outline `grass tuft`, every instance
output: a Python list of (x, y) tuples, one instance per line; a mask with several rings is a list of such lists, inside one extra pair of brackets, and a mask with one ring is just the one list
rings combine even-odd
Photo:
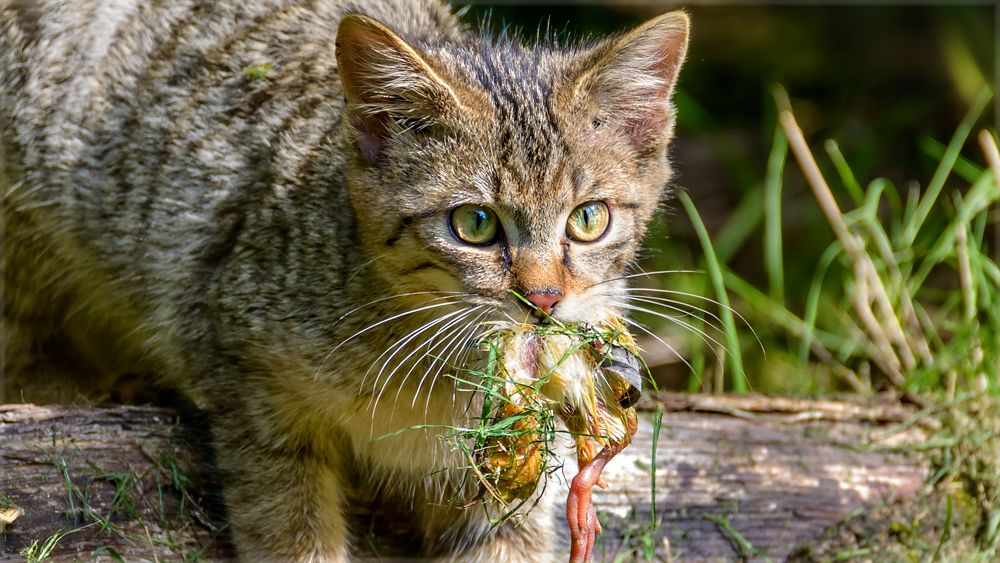
[(732, 368), (730, 372), (732, 390), (738, 393), (747, 391), (746, 377), (740, 344), (739, 336), (723, 278), (723, 267), (715, 252), (710, 238), (702, 220), (689, 196), (682, 192), (679, 198), (693, 225), (700, 241), (705, 255), (706, 263), (715, 293), (715, 297), (720, 305), (719, 315), (722, 319), (728, 354), (732, 361)]

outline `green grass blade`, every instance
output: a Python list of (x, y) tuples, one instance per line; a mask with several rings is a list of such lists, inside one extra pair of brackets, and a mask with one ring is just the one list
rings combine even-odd
[(654, 528), (656, 525), (656, 479), (657, 457), (657, 451), (660, 431), (662, 425), (663, 411), (658, 410), (654, 416), (651, 449), (650, 472), (650, 479), (651, 495), (650, 499), (651, 517), (651, 523)]
[(981, 264), (985, 275), (1000, 289), (1000, 268), (991, 260), (983, 260), (982, 264)]
[[(963, 322), (972, 323), (976, 317), (977, 293), (976, 277), (973, 271), (973, 259), (970, 255), (969, 234), (969, 222), (958, 222), (955, 227), (956, 250), (963, 308)], [(963, 208), (961, 195), (956, 193), (954, 197), (957, 209)]]
[(804, 320), (805, 327), (802, 335), (799, 353), (799, 360), (803, 366), (807, 365), (811, 346), (813, 339), (823, 283), (827, 272), (834, 259), (842, 252), (842, 246), (838, 241), (834, 241), (822, 254), (813, 278), (807, 298)]
[(726, 223), (717, 233), (714, 241), (716, 252), (720, 262), (727, 264), (732, 257), (756, 231), (763, 217), (764, 211), (764, 205), (759, 193), (756, 191), (752, 191), (747, 194), (730, 215)]
[(827, 153), (834, 165), (843, 184), (856, 205), (860, 205), (863, 199), (863, 192), (861, 186), (847, 162), (836, 141), (832, 139), (828, 139), (824, 145)]
[(705, 352), (701, 352), (692, 356), (690, 361), (692, 369), (692, 373), (688, 380), (688, 384), (687, 388), (689, 393), (696, 393), (702, 390), (703, 376), (705, 370), (706, 358)]
[(966, 223), (1000, 199), (1000, 191), (993, 179), (991, 172), (987, 171), (972, 185), (961, 205), (956, 211), (954, 219), (940, 235), (937, 240), (925, 256), (916, 272), (908, 281), (910, 292), (914, 296), (934, 267), (953, 255), (956, 229), (959, 224)]
[(903, 237), (903, 246), (908, 246), (912, 244), (943, 188), (946, 180), (951, 173), (962, 149), (971, 131), (993, 94), (992, 90), (988, 87), (984, 87), (973, 103), (969, 111), (961, 122), (948, 146), (942, 159), (924, 194), (921, 198), (912, 218), (904, 228)]
[[(762, 313), (766, 318), (794, 336), (801, 338), (805, 335), (805, 325), (804, 321), (787, 309), (776, 303), (759, 290), (735, 274), (727, 270), (723, 272), (724, 280), (727, 288), (748, 304), (751, 309)], [(825, 347), (843, 357), (848, 357), (853, 354), (858, 346), (854, 339), (816, 329), (812, 336)]]
[(723, 321), (728, 352), (732, 360), (731, 380), (733, 390), (738, 393), (746, 392), (746, 377), (743, 366), (742, 354), (734, 319), (723, 279), (722, 267), (715, 252), (706, 228), (691, 199), (686, 193), (680, 192), (679, 198), (693, 225), (705, 254), (706, 264), (715, 293), (715, 297), (722, 306), (719, 313)]
[(784, 266), (783, 262), (781, 202), (784, 167), (788, 149), (787, 140), (780, 126), (776, 126), (771, 152), (769, 156), (764, 188), (765, 210), (764, 257), (771, 297), (780, 303), (784, 303)]
[[(983, 168), (963, 156), (959, 155), (956, 161), (953, 170), (957, 176), (970, 183), (974, 182), (983, 172)], [(944, 158), (947, 147), (932, 137), (924, 137), (919, 142), (920, 148), (924, 153), (936, 161), (940, 161)]]

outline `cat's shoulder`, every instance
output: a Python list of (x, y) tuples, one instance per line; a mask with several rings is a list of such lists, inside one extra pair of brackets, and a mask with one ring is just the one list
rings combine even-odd
[(0, 29), (8, 39), (15, 39), (24, 49), (34, 45), (47, 45), (86, 35), (88, 39), (120, 36), (123, 26), (155, 29), (161, 21), (177, 25), (196, 25), (209, 19), (214, 14), (222, 14), (230, 18), (266, 25), (269, 21), (278, 22), (291, 12), (314, 12), (318, 17), (338, 19), (348, 13), (365, 14), (389, 25), (402, 35), (455, 37), (463, 30), (458, 17), (447, 3), (441, 0), (180, 0), (169, 2), (152, 2), (148, 0), (0, 0)]

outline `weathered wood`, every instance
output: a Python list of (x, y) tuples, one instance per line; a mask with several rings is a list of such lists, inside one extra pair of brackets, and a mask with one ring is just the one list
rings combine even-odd
[[(681, 409), (664, 413), (657, 451), (655, 507), (658, 521), (655, 545), (660, 559), (697, 560), (759, 556), (781, 561), (795, 548), (856, 510), (891, 500), (904, 500), (914, 495), (926, 478), (926, 467), (916, 460), (852, 447), (863, 444), (895, 445), (920, 439), (919, 431), (892, 433), (872, 421), (880, 418), (901, 423), (909, 413), (889, 407), (851, 405), (846, 403), (795, 401), (762, 397), (742, 398), (737, 413), (704, 414), (692, 406), (701, 403), (706, 408), (726, 403), (725, 398), (705, 396), (662, 395), (660, 404)], [(609, 554), (616, 551), (623, 530), (640, 528), (652, 519), (649, 462), (651, 455), (652, 413), (646, 412), (627, 456), (614, 460), (606, 474), (612, 490), (595, 495), (600, 509), (615, 513), (613, 532), (606, 537)], [(845, 414), (854, 409), (861, 417), (852, 419)], [(748, 542), (741, 547), (737, 534)]]
[[(10, 405), (0, 406), (0, 501), (18, 506), (24, 514), (7, 527), (0, 540), (0, 561), (14, 556), (37, 540), (40, 547), (56, 532), (70, 532), (58, 542), (54, 554), (73, 554), (85, 559), (97, 548), (111, 547), (127, 561), (165, 559), (192, 556), (204, 550), (206, 557), (225, 559), (231, 552), (219, 531), (219, 518), (205, 513), (201, 497), (205, 495), (185, 478), (201, 465), (192, 448), (185, 447), (185, 432), (174, 411), (145, 407), (89, 408), (54, 406)], [(114, 528), (97, 523), (107, 518)]]
[[(604, 474), (611, 487), (594, 495), (607, 525), (597, 548), (599, 556), (610, 561), (618, 552), (652, 545), (661, 560), (732, 559), (741, 556), (780, 559), (849, 514), (887, 501), (911, 498), (926, 479), (926, 466), (917, 460), (877, 448), (921, 439), (917, 425), (901, 424), (913, 413), (897, 405), (868, 405), (750, 397), (730, 398), (678, 395), (663, 395), (644, 404), (639, 430), (631, 446), (610, 464)], [(78, 530), (60, 539), (53, 552), (59, 556), (89, 558), (94, 551), (107, 545), (127, 560), (171, 560), (198, 555), (204, 560), (227, 560), (233, 557), (211, 481), (210, 455), (190, 443), (191, 430), (172, 411), (148, 407), (86, 408), (10, 405), (0, 407), (0, 492), (24, 512), (1, 535), (0, 560), (9, 559), (37, 539), (40, 545), (56, 531)], [(404, 556), (414, 548), (405, 523), (387, 522), (376, 507), (356, 502), (358, 527), (371, 531), (358, 542), (358, 556), (370, 557), (373, 544), (381, 556)], [(656, 459), (655, 526), (651, 508), (651, 457), (653, 408), (664, 409)], [(111, 527), (97, 523), (110, 514)], [(565, 483), (554, 493), (564, 498)]]

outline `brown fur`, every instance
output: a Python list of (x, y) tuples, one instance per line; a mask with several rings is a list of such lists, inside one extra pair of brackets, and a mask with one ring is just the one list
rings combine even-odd
[[(612, 302), (671, 174), (667, 154), (674, 118), (669, 99), (686, 48), (688, 19), (678, 12), (661, 16), (631, 32), (584, 47), (529, 45), (472, 34), (437, 0), (368, 2), (339, 0), (124, 2), (0, 0), (0, 186), (3, 190), (5, 400), (62, 400), (106, 395), (123, 374), (149, 374), (181, 390), (212, 417), (234, 537), (244, 560), (344, 561), (351, 538), (339, 507), (347, 486), (379, 487), (418, 511), (427, 554), (478, 560), (537, 560), (551, 549), (552, 521), (547, 497), (522, 521), (491, 528), (481, 511), (446, 507), (477, 492), (462, 480), (464, 460), (441, 440), (444, 430), (411, 430), (384, 440), (372, 439), (416, 424), (465, 425), (476, 401), (445, 375), (444, 362), (472, 361), (480, 321), (528, 317), (528, 310), (510, 292), (561, 291), (556, 319), (596, 321), (619, 312)], [(450, 210), (467, 203), (488, 206), (499, 216), (505, 236), (488, 247), (469, 246), (448, 230)], [(606, 201), (612, 212), (610, 231), (593, 243), (569, 240), (564, 223), (577, 204)], [(267, 63), (271, 69), (264, 78), (244, 70)], [(40, 388), (25, 384), (32, 379), (61, 382)]]

